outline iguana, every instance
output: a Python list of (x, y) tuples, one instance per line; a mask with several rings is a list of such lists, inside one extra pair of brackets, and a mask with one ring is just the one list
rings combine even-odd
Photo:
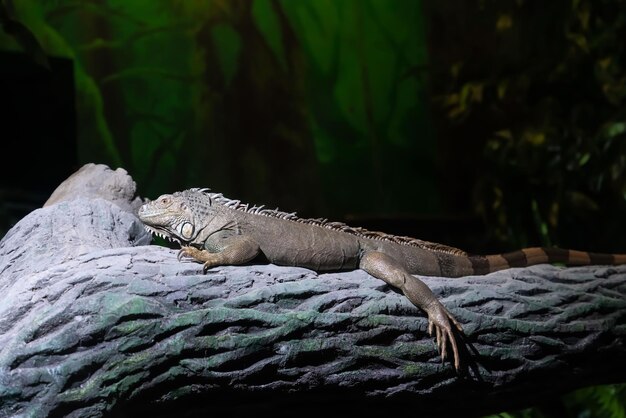
[(274, 264), (305, 267), (318, 271), (332, 271), (361, 269), (373, 276), (401, 290), (408, 299), (428, 315), (428, 332), (432, 336), (434, 330), (442, 361), (448, 357), (448, 344), (453, 352), (454, 368), (460, 369), (458, 339), (463, 335), (462, 327), (423, 282), (413, 275), (452, 277), (482, 275), (507, 268), (557, 262), (569, 265), (612, 264), (626, 263), (626, 254), (601, 254), (554, 248), (528, 248), (505, 254), (485, 255), (471, 255), (460, 249), (408, 237), (385, 234), (322, 219), (302, 219), (294, 214), (241, 203), (205, 189), (195, 188), (162, 196), (140, 207), (137, 214), (149, 232), (177, 242), (181, 245), (177, 259), (187, 256), (203, 263), (203, 271), (222, 265), (240, 265), (261, 257)]

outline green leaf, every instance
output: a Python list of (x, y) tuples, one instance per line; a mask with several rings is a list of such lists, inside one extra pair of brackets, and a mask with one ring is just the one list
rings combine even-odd
[(614, 137), (623, 134), (626, 130), (626, 123), (622, 122), (618, 122), (610, 124), (606, 130), (606, 136), (610, 137)]
[(579, 162), (579, 166), (583, 166), (589, 161), (590, 157), (590, 153), (585, 153), (580, 157)]
[(269, 0), (254, 0), (252, 8), (252, 14), (257, 26), (261, 32), (280, 63), (283, 69), (287, 69), (280, 22), (275, 13)]
[(241, 47), (241, 41), (240, 36), (229, 24), (219, 24), (212, 27), (211, 32), (212, 38), (216, 48), (219, 61), (220, 67), (225, 78), (227, 86), (231, 83), (238, 68), (238, 63)]

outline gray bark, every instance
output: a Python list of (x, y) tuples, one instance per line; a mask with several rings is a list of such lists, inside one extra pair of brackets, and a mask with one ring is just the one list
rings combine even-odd
[[(72, 193), (70, 183), (66, 197), (25, 217), (0, 242), (0, 416), (85, 417), (134, 416), (139, 411), (148, 416), (196, 416), (201, 413), (233, 415), (268, 412), (271, 416), (346, 415), (376, 416), (386, 413), (473, 415), (526, 406), (580, 386), (626, 380), (626, 267), (593, 266), (568, 269), (546, 265), (505, 271), (481, 277), (423, 279), (464, 326), (469, 341), (480, 354), (464, 358), (477, 366), (458, 376), (449, 363), (441, 363), (424, 315), (400, 294), (361, 271), (321, 274), (306, 269), (265, 265), (214, 268), (204, 275), (198, 263), (176, 261), (176, 250), (147, 244), (150, 239), (129, 206), (105, 199)], [(93, 166), (87, 172), (104, 171), (102, 166)], [(126, 175), (108, 170), (107, 175)]]

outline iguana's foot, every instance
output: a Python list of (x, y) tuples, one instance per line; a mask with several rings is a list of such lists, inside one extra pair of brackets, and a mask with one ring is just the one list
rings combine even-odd
[(190, 246), (181, 246), (181, 247), (177, 255), (177, 260), (180, 261), (185, 257), (186, 257), (192, 258), (197, 261), (202, 261), (201, 259), (201, 255), (202, 251), (194, 247)]
[(210, 252), (205, 249), (201, 249), (191, 246), (182, 246), (178, 254), (178, 260), (185, 256), (190, 257), (199, 262), (203, 263), (203, 272), (206, 273), (208, 269), (218, 266), (227, 265), (240, 265), (251, 260), (259, 254), (260, 250), (259, 245), (252, 239), (243, 235), (236, 235), (227, 239), (222, 249), (216, 252)]
[(219, 264), (218, 257), (219, 257), (216, 253), (211, 253), (205, 250), (201, 250), (195, 247), (189, 246), (182, 246), (178, 253), (177, 258), (180, 262), (183, 257), (189, 257), (199, 262), (203, 263), (203, 273), (207, 274), (206, 273), (210, 268), (214, 267)]
[(433, 329), (436, 335), (437, 346), (441, 354), (442, 362), (448, 357), (448, 343), (452, 347), (454, 362), (454, 367), (458, 372), (460, 369), (460, 361), (457, 343), (454, 333), (454, 328), (463, 335), (463, 328), (458, 322), (439, 301), (435, 301), (430, 305), (424, 309), (428, 315), (428, 319), (429, 323), (428, 330), (429, 335), (433, 336)]

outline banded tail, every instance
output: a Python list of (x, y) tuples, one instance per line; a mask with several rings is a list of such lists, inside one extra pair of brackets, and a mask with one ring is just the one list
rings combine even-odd
[(581, 251), (556, 248), (549, 248), (535, 247), (531, 248), (527, 248), (508, 253), (483, 256), (469, 256), (474, 275), (482, 275), (497, 271), (514, 267), (524, 267), (546, 263), (562, 263), (569, 266), (582, 265), (613, 265), (626, 264), (626, 254), (618, 254), (596, 253)]

